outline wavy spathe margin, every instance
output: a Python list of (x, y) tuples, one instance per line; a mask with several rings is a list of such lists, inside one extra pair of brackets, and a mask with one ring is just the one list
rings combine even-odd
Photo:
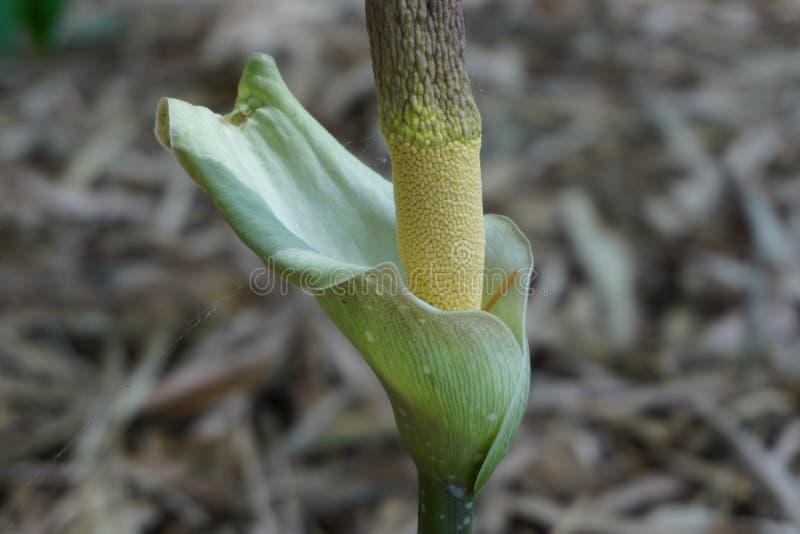
[[(518, 426), (527, 400), (529, 367), (525, 320), (528, 276), (532, 267), (530, 244), (509, 218), (485, 215), (486, 251), (484, 302), (513, 270), (520, 273), (515, 287), (502, 296), (489, 313), (481, 311), (445, 312), (429, 305), (406, 291), (396, 247), (392, 186), (348, 152), (303, 109), (283, 82), (272, 58), (256, 54), (249, 59), (240, 83), (233, 112), (223, 116), (176, 99), (163, 99), (156, 112), (156, 134), (160, 142), (174, 153), (185, 170), (211, 197), (238, 236), (276, 272), (298, 286), (313, 290), (323, 308), (363, 355), (384, 385), (394, 408), (400, 432), (420, 470), (471, 490), (480, 488), (505, 453)], [(389, 286), (377, 286), (376, 276)]]
[[(399, 263), (395, 245), (392, 189), (389, 183), (350, 154), (320, 125), (307, 113), (291, 94), (280, 76), (273, 59), (263, 55), (253, 55), (248, 62), (239, 85), (234, 111), (222, 117), (205, 108), (173, 99), (162, 99), (157, 112), (156, 134), (160, 141), (171, 149), (188, 174), (208, 193), (240, 238), (264, 260), (270, 258), (276, 270), (297, 285), (314, 289), (327, 287), (333, 283), (329, 275), (333, 269), (347, 268), (356, 272), (385, 261)], [(298, 274), (308, 269), (322, 270), (322, 275), (310, 287)]]

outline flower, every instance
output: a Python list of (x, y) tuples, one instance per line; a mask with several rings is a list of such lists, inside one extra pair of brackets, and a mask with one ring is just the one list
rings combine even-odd
[(391, 157), (399, 257), (406, 272), (406, 282), (413, 293), (427, 302), (445, 310), (479, 309), (481, 304), (485, 246), (480, 162), (481, 118), (472, 93), (464, 62), (465, 34), (460, 1), (450, 0), (365, 0), (365, 10), (377, 97), (379, 122)]
[(323, 309), (363, 356), (385, 387), (402, 437), (420, 472), (474, 493), (483, 485), (507, 450), (521, 420), (529, 393), (529, 361), (525, 322), (527, 283), (532, 266), (531, 245), (508, 218), (488, 214), (483, 220), (486, 240), (483, 303), (516, 271), (516, 288), (502, 294), (490, 310), (446, 311), (430, 305), (407, 290), (398, 255), (392, 185), (353, 157), (301, 107), (286, 87), (272, 58), (253, 54), (245, 67), (233, 112), (223, 116), (179, 100), (162, 99), (156, 113), (156, 137), (173, 152), (187, 173), (207, 192), (240, 238), (274, 271), (292, 283), (313, 292)]

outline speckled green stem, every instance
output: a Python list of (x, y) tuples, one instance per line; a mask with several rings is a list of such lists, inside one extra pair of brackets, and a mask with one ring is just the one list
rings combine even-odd
[(419, 478), (419, 515), (418, 534), (468, 534), (472, 531), (473, 509), (473, 494), (454, 484), (448, 484), (420, 473)]

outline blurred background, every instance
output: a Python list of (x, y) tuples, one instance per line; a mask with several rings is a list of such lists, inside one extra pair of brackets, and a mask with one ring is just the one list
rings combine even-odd
[[(152, 134), (154, 110), (160, 96), (176, 97), (227, 113), (245, 58), (251, 50), (273, 54), (293, 94), (351, 151), (385, 176), (390, 169), (379, 129), (361, 0), (3, 0), (0, 4), (0, 313), (0, 531), (12, 533), (415, 533), (415, 471), (397, 437), (387, 400), (367, 366), (308, 296), (296, 291), (259, 296), (249, 289), (249, 276), (260, 265)], [(477, 501), (477, 533), (796, 533), (800, 531), (800, 2), (796, 0), (464, 0), (468, 31), (468, 68), (484, 120), (484, 209), (513, 217), (533, 243), (537, 271), (528, 319), (533, 362), (531, 403), (513, 448)]]

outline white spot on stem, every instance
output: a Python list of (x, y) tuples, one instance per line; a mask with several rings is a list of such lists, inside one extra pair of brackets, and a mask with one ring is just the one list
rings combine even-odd
[(452, 496), (460, 499), (464, 497), (465, 493), (465, 489), (454, 484), (450, 484), (449, 486), (448, 484), (448, 489)]

